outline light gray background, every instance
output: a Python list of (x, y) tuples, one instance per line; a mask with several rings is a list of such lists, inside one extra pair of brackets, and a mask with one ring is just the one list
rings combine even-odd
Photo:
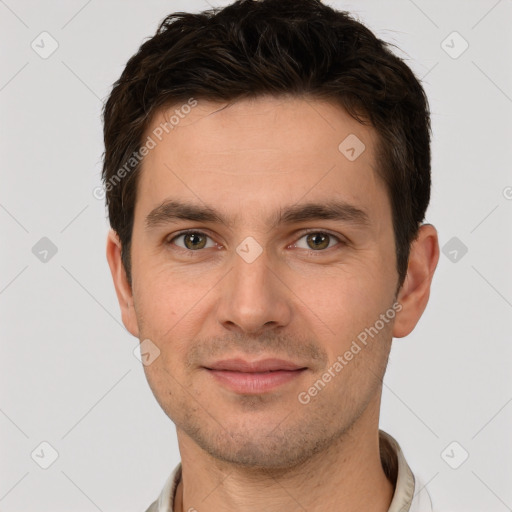
[[(0, 280), (1, 342), (0, 367), (0, 510), (4, 512), (113, 511), (143, 511), (156, 496), (179, 458), (174, 427), (155, 401), (133, 351), (138, 342), (123, 328), (104, 250), (108, 226), (104, 205), (91, 194), (100, 183), (102, 140), (101, 105), (129, 58), (165, 15), (178, 10), (198, 11), (209, 7), (201, 1), (0, 0), (1, 65), (0, 70), (1, 167), (0, 222), (2, 244)], [(510, 323), (512, 311), (511, 233), (512, 207), (511, 140), (512, 92), (511, 43), (512, 1), (374, 1), (328, 3), (354, 13), (383, 39), (395, 43), (424, 84), (431, 103), (433, 130), (433, 196), (426, 220), (437, 226), (442, 247), (454, 236), (468, 248), (468, 252), (441, 256), (427, 312), (409, 338), (395, 340), (384, 385), (381, 427), (399, 440), (410, 464), (427, 485), (437, 511), (486, 512), (512, 510), (512, 403)], [(43, 30), (49, 32), (60, 47), (44, 60), (30, 46)], [(43, 263), (31, 250), (42, 237), (48, 237), (59, 251)], [(51, 455), (43, 440), (56, 449), (59, 458), (46, 470), (38, 465)], [(450, 468), (461, 461), (466, 450), (470, 457), (457, 469)], [(465, 43), (454, 31), (467, 41), (469, 48), (455, 59)], [(230, 2), (212, 1), (210, 5), (225, 5)]]

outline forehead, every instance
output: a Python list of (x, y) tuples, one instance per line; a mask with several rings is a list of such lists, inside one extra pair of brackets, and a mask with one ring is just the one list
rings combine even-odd
[(383, 185), (377, 177), (375, 155), (376, 135), (372, 127), (362, 125), (337, 105), (313, 99), (290, 97), (260, 97), (228, 104), (196, 100), (196, 104), (187, 102), (163, 109), (154, 116), (144, 135), (144, 141), (152, 139), (155, 145), (144, 158), (138, 185), (136, 210), (151, 208), (169, 198), (185, 197), (197, 203), (214, 204), (224, 211), (235, 204), (239, 209), (251, 204), (251, 209), (299, 201), (303, 198), (312, 201), (340, 199), (351, 204), (378, 203), (385, 194)]
[[(223, 154), (229, 153), (225, 167), (234, 167), (236, 162), (232, 162), (233, 155), (241, 155), (245, 158), (250, 151), (284, 154), (332, 157), (337, 159), (339, 151), (339, 144), (350, 135), (356, 136), (366, 146), (364, 160), (369, 163), (373, 154), (375, 134), (373, 128), (361, 124), (350, 116), (342, 107), (329, 102), (305, 97), (274, 97), (264, 96), (232, 103), (220, 103), (203, 100), (195, 100), (195, 106), (191, 107), (189, 101), (159, 110), (154, 116), (144, 136), (153, 136), (158, 143), (162, 139), (175, 142), (174, 152), (189, 161), (200, 162), (209, 155), (214, 155), (220, 160)], [(189, 149), (193, 144), (198, 150), (187, 154), (182, 150)], [(244, 160), (244, 169), (250, 169), (250, 163)]]

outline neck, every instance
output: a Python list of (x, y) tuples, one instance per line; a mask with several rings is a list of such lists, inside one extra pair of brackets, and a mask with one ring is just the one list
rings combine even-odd
[[(378, 407), (376, 413), (369, 407), (352, 428), (335, 441), (326, 449), (296, 467), (267, 470), (234, 466), (214, 458), (202, 450), (183, 432), (177, 430), (182, 462), (182, 478), (176, 492), (174, 512), (198, 511), (205, 512), (259, 512), (263, 510), (270, 512), (286, 510), (290, 512), (318, 512), (328, 510), (340, 512), (387, 512), (394, 493), (394, 486), (385, 475), (380, 458), (378, 428)], [(369, 421), (372, 412), (374, 421)]]

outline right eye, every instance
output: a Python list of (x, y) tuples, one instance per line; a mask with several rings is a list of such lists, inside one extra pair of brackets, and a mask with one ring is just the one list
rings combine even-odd
[[(206, 248), (214, 247), (215, 243), (209, 236), (202, 232), (198, 231), (193, 231), (189, 230), (181, 233), (175, 236), (166, 243), (176, 245), (182, 249), (191, 251), (195, 251)], [(177, 243), (178, 239), (183, 241), (181, 243)], [(210, 245), (208, 245), (208, 239), (210, 239)]]

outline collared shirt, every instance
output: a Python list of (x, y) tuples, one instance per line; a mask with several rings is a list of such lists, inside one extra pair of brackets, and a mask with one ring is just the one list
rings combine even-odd
[[(397, 441), (390, 435), (379, 429), (380, 451), (381, 460), (386, 475), (396, 488), (388, 512), (433, 512), (432, 505), (429, 494), (420, 479), (414, 475), (409, 466)], [(181, 478), (181, 463), (179, 463), (168, 478), (160, 495), (157, 500), (153, 502), (146, 512), (173, 512), (174, 502), (176, 489)]]

